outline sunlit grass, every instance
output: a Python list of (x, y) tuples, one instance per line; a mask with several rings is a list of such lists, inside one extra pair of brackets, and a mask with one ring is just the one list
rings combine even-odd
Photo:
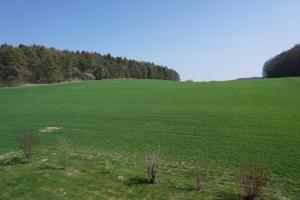
[[(209, 199), (237, 199), (238, 192), (234, 183), (236, 169), (248, 162), (255, 161), (265, 165), (273, 174), (268, 190), (268, 198), (283, 197), (296, 198), (300, 191), (300, 161), (299, 157), (300, 135), (300, 91), (300, 78), (237, 81), (210, 83), (187, 83), (167, 81), (141, 80), (118, 80), (96, 81), (29, 88), (0, 89), (0, 154), (18, 151), (17, 136), (24, 133), (34, 133), (38, 138), (38, 145), (34, 162), (30, 165), (24, 164), (0, 165), (0, 186), (1, 199), (40, 199), (41, 195), (45, 199), (61, 198), (70, 199), (121, 199), (192, 199), (196, 198)], [(161, 184), (154, 186), (143, 184), (127, 184), (129, 180), (136, 181), (146, 178), (144, 162), (145, 153), (153, 150), (158, 144), (165, 156), (166, 164), (161, 171)], [(73, 153), (70, 163), (70, 172), (59, 169), (61, 165), (56, 150), (58, 140), (61, 135), (67, 135), (70, 141)], [(205, 188), (203, 193), (197, 193), (193, 189), (195, 183), (191, 171), (195, 163), (200, 160), (204, 164), (206, 172)], [(61, 129), (46, 133), (38, 131), (48, 127), (61, 127)], [(87, 155), (81, 156), (78, 152), (86, 151), (96, 158), (89, 159)], [(45, 169), (39, 168), (47, 162), (53, 168)], [(118, 176), (124, 176), (124, 181), (119, 181)], [(42, 163), (43, 158), (49, 160)]]

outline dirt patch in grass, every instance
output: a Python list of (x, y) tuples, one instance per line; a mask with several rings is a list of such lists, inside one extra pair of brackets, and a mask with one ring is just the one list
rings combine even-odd
[(45, 133), (50, 133), (54, 131), (56, 131), (62, 129), (62, 127), (46, 127), (44, 128), (39, 130), (40, 132)]
[(67, 170), (66, 170), (65, 174), (68, 176), (75, 176), (79, 174), (80, 173), (79, 170), (73, 169), (69, 169)]

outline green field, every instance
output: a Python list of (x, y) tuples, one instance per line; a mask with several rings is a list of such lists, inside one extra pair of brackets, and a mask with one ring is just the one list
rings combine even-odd
[[(271, 79), (200, 83), (190, 83), (170, 81), (146, 80), (108, 80), (19, 88), (0, 88), (0, 154), (4, 157), (21, 155), (16, 140), (17, 136), (26, 133), (34, 133), (39, 139), (32, 164), (0, 164), (0, 199), (172, 199), (239, 199), (238, 192), (234, 183), (236, 171), (242, 166), (254, 161), (265, 165), (271, 172), (271, 180), (264, 199), (300, 199), (300, 78), (286, 78), (284, 79)], [(160, 185), (149, 185), (144, 183), (145, 174), (144, 159), (145, 153), (154, 149), (159, 145), (164, 155), (164, 164), (160, 172)], [(58, 138), (66, 134), (72, 145), (70, 170), (61, 170), (61, 157), (57, 151)], [(205, 168), (205, 190), (201, 193), (193, 191), (194, 184), (193, 167), (199, 160)], [(40, 129), (51, 126), (63, 128), (50, 133), (40, 133)]]

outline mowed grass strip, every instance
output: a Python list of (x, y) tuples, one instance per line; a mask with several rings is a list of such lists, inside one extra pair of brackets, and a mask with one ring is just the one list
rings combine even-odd
[[(146, 80), (111, 80), (95, 81), (36, 87), (0, 89), (0, 150), (1, 154), (17, 150), (18, 146), (16, 139), (18, 135), (25, 133), (34, 133), (38, 138), (38, 149), (47, 149), (57, 145), (58, 138), (63, 135), (67, 135), (74, 149), (87, 149), (94, 152), (110, 151), (119, 154), (134, 155), (142, 159), (145, 153), (159, 145), (170, 164), (183, 161), (194, 163), (199, 159), (215, 172), (215, 177), (220, 176), (220, 179), (228, 173), (229, 178), (224, 180), (233, 187), (234, 171), (249, 162), (254, 161), (264, 164), (272, 173), (272, 187), (276, 194), (292, 198), (297, 198), (300, 192), (300, 105), (300, 78), (286, 78), (284, 79), (273, 79), (200, 83), (189, 83), (168, 81)], [(23, 167), (18, 165), (19, 172), (12, 166), (0, 166), (2, 178), (8, 169), (14, 170), (11, 177), (27, 179), (34, 179), (34, 167), (29, 170), (32, 174), (22, 174)], [(38, 131), (48, 127), (60, 127), (60, 129), (46, 133)], [(174, 187), (168, 187), (162, 191), (171, 195)], [(107, 186), (107, 195), (114, 192), (114, 187)], [(5, 187), (1, 187), (1, 191), (9, 190), (10, 186), (4, 183)], [(29, 187), (23, 190), (33, 194), (35, 190)], [(87, 184), (86, 187), (98, 187), (96, 183)], [(169, 178), (176, 184), (181, 183), (177, 179)], [(128, 169), (128, 173), (134, 176), (134, 170)], [(55, 180), (61, 179), (53, 171)], [(45, 191), (50, 183), (46, 182)], [(166, 177), (177, 175), (170, 173)], [(213, 189), (214, 181), (210, 180)], [(177, 173), (182, 173), (177, 169)]]

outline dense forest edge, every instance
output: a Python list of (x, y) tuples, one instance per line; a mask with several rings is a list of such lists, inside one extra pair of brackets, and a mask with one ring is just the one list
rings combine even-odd
[(150, 62), (138, 61), (120, 57), (114, 57), (109, 54), (105, 55), (102, 55), (96, 52), (60, 50), (39, 45), (35, 45), (27, 46), (22, 44), (17, 47), (3, 43), (0, 47), (0, 86), (14, 86), (26, 83), (55, 83), (74, 80), (90, 80), (113, 79), (123, 78), (146, 79), (174, 80), (176, 81), (180, 80), (179, 74), (174, 70), (164, 66), (154, 64)]
[(271, 59), (266, 62), (263, 67), (263, 77), (267, 78), (288, 77), (299, 77), (300, 75), (300, 44), (296, 45), (292, 48), (288, 50), (283, 52)]

